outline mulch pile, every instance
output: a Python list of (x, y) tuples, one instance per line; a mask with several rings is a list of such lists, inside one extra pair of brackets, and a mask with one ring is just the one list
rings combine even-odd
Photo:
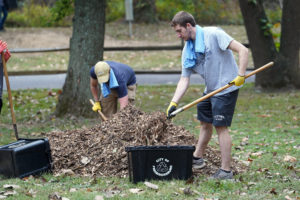
[[(65, 171), (70, 171), (76, 175), (85, 176), (113, 176), (124, 177), (128, 176), (128, 167), (127, 154), (125, 151), (125, 146), (179, 145), (196, 145), (196, 138), (187, 131), (183, 127), (174, 125), (170, 120), (167, 120), (165, 114), (161, 112), (147, 113), (143, 112), (132, 106), (128, 106), (108, 120), (100, 123), (95, 127), (88, 129), (83, 129), (63, 131), (56, 131), (45, 134), (49, 140), (52, 152), (53, 166), (54, 173), (59, 174)], [(206, 169), (204, 169), (195, 172), (210, 175), (216, 171), (220, 165), (220, 152), (209, 147), (204, 158), (208, 161)], [(236, 174), (244, 170), (244, 166), (237, 162), (233, 161), (232, 168)]]

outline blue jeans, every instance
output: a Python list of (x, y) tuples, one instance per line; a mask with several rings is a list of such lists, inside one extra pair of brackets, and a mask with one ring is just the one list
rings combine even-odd
[[(3, 26), (8, 14), (7, 9), (6, 10), (5, 6), (0, 6), (0, 29), (1, 31), (4, 27)], [(2, 14), (3, 12), (3, 16)]]

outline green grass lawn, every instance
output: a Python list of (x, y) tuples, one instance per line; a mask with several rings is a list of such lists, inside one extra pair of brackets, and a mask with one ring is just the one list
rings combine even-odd
[[(300, 106), (299, 102), (300, 91), (296, 90), (267, 92), (263, 93), (255, 89), (253, 84), (246, 84), (240, 91), (234, 118), (230, 131), (233, 140), (232, 155), (235, 159), (250, 163), (249, 170), (245, 173), (236, 175), (234, 181), (213, 181), (201, 176), (195, 176), (193, 182), (188, 182), (175, 180), (169, 181), (150, 181), (160, 187), (155, 191), (142, 183), (134, 184), (130, 183), (128, 178), (104, 177), (94, 178), (87, 177), (57, 176), (48, 173), (38, 177), (31, 177), (24, 179), (9, 179), (1, 178), (0, 183), (0, 196), (9, 189), (4, 188), (4, 184), (13, 184), (19, 186), (12, 189), (17, 193), (5, 199), (48, 199), (48, 196), (56, 194), (69, 199), (93, 199), (97, 196), (106, 199), (300, 199), (300, 181)], [(20, 137), (38, 138), (43, 133), (55, 130), (62, 130), (92, 127), (99, 122), (97, 118), (93, 119), (71, 117), (57, 118), (51, 115), (55, 108), (57, 100), (57, 90), (24, 90), (20, 91), (13, 91), (13, 99)], [(145, 112), (158, 111), (165, 111), (176, 87), (161, 85), (159, 86), (138, 86), (136, 106)], [(4, 93), (4, 106), (0, 121), (0, 144), (3, 145), (15, 141), (7, 99), (7, 93)], [(199, 123), (196, 119), (196, 109), (192, 108), (177, 115), (173, 121), (176, 125), (182, 125), (193, 134), (198, 135), (199, 129)], [(192, 85), (180, 103), (180, 107), (200, 97), (204, 87)], [(216, 133), (209, 144), (218, 148)], [(139, 188), (139, 193), (133, 193), (131, 189)], [(287, 159), (287, 155), (294, 157), (296, 161)]]

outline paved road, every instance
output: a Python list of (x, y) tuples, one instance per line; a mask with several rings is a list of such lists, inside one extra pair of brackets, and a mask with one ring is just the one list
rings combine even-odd
[[(62, 88), (65, 80), (66, 74), (58, 74), (54, 75), (35, 75), (13, 76), (9, 76), (9, 79), (11, 90), (34, 89), (38, 89), (36, 88), (42, 89), (46, 88), (47, 89), (58, 89)], [(140, 85), (159, 85), (163, 84), (172, 85), (176, 85), (180, 77), (180, 74), (137, 74), (137, 83)], [(193, 74), (191, 77), (191, 84), (204, 84), (203, 79), (199, 75)], [(255, 76), (247, 78), (246, 82), (253, 82), (255, 77)], [(5, 78), (4, 80), (4, 90), (6, 90)]]

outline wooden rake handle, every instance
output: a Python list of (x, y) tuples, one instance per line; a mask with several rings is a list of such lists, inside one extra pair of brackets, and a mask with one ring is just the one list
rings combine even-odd
[[(214, 95), (234, 85), (233, 83), (229, 84), (228, 84), (200, 98), (180, 108), (176, 110), (170, 114), (171, 116), (172, 117), (179, 113), (188, 109), (202, 101), (209, 98)], [(246, 75), (245, 74), (245, 79), (249, 77), (266, 69), (272, 66), (273, 66), (274, 62), (270, 62), (265, 65), (253, 71)]]
[[(102, 120), (106, 121), (107, 119), (105, 115), (99, 110), (98, 111), (98, 112)], [(94, 105), (94, 101), (91, 99), (89, 100), (92, 105)]]
[(15, 115), (13, 107), (12, 97), (10, 85), (8, 75), (6, 63), (4, 56), (5, 50), (1, 53), (1, 55), (2, 61), (4, 74), (5, 76), (7, 92), (8, 92), (8, 96), (10, 108), (11, 114), (13, 125), (14, 130), (16, 139), (18, 140), (19, 139), (18, 134), (17, 128)]

